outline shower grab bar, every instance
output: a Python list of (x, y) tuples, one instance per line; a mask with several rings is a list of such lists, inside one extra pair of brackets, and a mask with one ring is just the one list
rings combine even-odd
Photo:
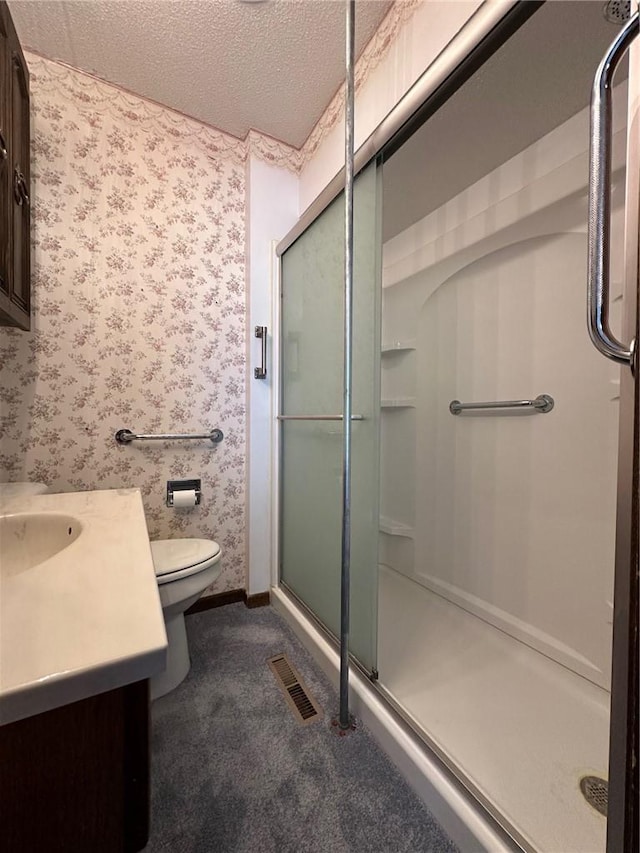
[(587, 307), (588, 330), (591, 341), (600, 353), (617, 363), (632, 365), (634, 360), (635, 340), (627, 347), (613, 336), (609, 323), (609, 277), (611, 194), (612, 81), (618, 63), (639, 31), (640, 12), (636, 12), (618, 34), (608, 49), (596, 71), (592, 89), (590, 113), (590, 140), (589, 163)]
[(223, 433), (220, 429), (216, 428), (207, 433), (193, 434), (135, 434), (127, 429), (121, 429), (116, 432), (115, 439), (119, 444), (127, 444), (131, 442), (141, 440), (141, 441), (154, 440), (162, 441), (183, 440), (200, 440), (207, 439), (214, 443), (219, 443), (224, 437)]
[[(283, 421), (291, 420), (302, 421), (343, 421), (343, 415), (324, 415), (320, 416), (304, 415), (278, 415), (276, 419)], [(362, 421), (365, 419), (363, 415), (356, 414), (351, 416), (351, 421)]]
[(457, 400), (450, 401), (449, 409), (452, 415), (457, 415), (464, 411), (488, 409), (490, 410), (501, 409), (530, 409), (542, 413), (548, 413), (554, 408), (554, 399), (549, 395), (543, 394), (533, 399), (484, 402), (479, 402), (463, 403)]

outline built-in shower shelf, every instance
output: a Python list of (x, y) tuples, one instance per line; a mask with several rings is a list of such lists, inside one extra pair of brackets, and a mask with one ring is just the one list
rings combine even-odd
[(401, 340), (384, 344), (382, 345), (381, 350), (382, 355), (386, 355), (394, 353), (412, 351), (416, 349), (416, 343), (415, 339), (410, 339), (406, 340)]
[(379, 528), (381, 532), (393, 536), (399, 536), (409, 538), (414, 538), (414, 529), (411, 527), (401, 522), (391, 519), (387, 517), (381, 516), (379, 520)]
[(405, 398), (382, 399), (381, 402), (381, 409), (415, 408), (416, 400), (414, 397), (403, 397)]

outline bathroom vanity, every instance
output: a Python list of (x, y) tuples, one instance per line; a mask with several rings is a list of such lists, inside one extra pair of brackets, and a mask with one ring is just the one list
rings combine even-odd
[(166, 636), (141, 498), (136, 489), (11, 498), (0, 505), (0, 732), (2, 828), (2, 851), (84, 851), (116, 853), (141, 850), (147, 842), (149, 814), (149, 677), (163, 670), (166, 652)]
[(149, 697), (147, 680), (106, 692), (0, 727), (0, 752), (3, 769), (0, 773), (0, 799), (2, 815), (2, 838), (0, 848), (4, 853), (23, 851), (47, 851), (51, 853), (134, 853), (146, 847), (149, 831)]

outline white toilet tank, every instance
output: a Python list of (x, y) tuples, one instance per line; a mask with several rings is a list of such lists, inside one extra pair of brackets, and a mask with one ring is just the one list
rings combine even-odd
[(0, 483), (0, 498), (28, 497), (29, 496), (44, 494), (49, 491), (48, 486), (42, 483), (14, 482)]

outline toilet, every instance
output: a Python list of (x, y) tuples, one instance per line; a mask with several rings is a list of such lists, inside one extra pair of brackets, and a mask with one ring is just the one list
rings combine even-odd
[(150, 541), (151, 549), (163, 612), (168, 641), (166, 670), (150, 679), (151, 700), (161, 697), (175, 688), (183, 681), (190, 669), (190, 662), (184, 616), (186, 609), (198, 600), (206, 588), (218, 578), (221, 572), (220, 560), (221, 552), (220, 547), (215, 541), (206, 539), (181, 538), (177, 539)]

